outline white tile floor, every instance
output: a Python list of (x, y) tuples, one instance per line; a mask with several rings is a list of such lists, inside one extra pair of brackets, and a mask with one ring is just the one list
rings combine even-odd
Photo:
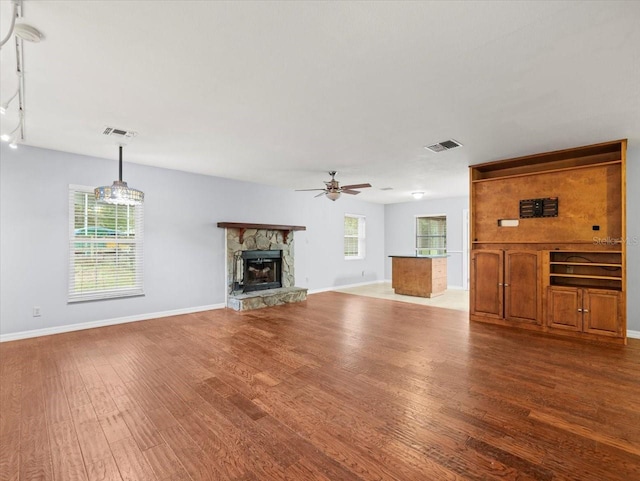
[(469, 311), (469, 292), (464, 290), (449, 289), (441, 296), (429, 298), (401, 295), (395, 294), (389, 281), (383, 283), (379, 283), (341, 289), (335, 289), (335, 291), (340, 292), (358, 295), (385, 299), (431, 306), (451, 309), (465, 311)]

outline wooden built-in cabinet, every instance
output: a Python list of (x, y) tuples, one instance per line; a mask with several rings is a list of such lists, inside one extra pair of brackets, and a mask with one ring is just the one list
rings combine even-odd
[(547, 295), (548, 307), (546, 318), (547, 326), (552, 329), (559, 329), (592, 334), (616, 337), (622, 337), (623, 315), (621, 307), (622, 302), (621, 293), (614, 291), (598, 289), (567, 287), (549, 286)]
[[(553, 334), (626, 344), (626, 140), (617, 141), (471, 166), (470, 171), (471, 193), (471, 217), (470, 320), (525, 328)], [(534, 200), (540, 209), (532, 208)]]
[(546, 322), (549, 329), (561, 329), (612, 337), (622, 337), (624, 324), (622, 288), (623, 276), (622, 251), (608, 251), (604, 252), (588, 251), (557, 251), (546, 252), (544, 257), (548, 260), (549, 278), (548, 276)]
[(470, 307), (470, 313), (472, 317), (477, 316), (481, 319), (485, 317), (518, 323), (540, 324), (539, 253), (532, 251), (508, 250), (491, 250), (474, 250), (471, 254), (471, 277), (474, 288), (471, 292)]

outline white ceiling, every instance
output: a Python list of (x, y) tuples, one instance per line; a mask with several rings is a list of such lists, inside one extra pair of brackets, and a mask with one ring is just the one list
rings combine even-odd
[[(321, 187), (332, 169), (342, 183), (372, 183), (358, 198), (372, 202), (389, 203), (409, 201), (411, 191), (424, 191), (433, 198), (466, 194), (468, 164), (623, 138), (640, 144), (640, 2), (479, 2), (379, 2), (57, 1), (24, 0), (24, 21), (40, 29), (46, 37), (40, 44), (25, 43), (26, 145), (116, 159), (115, 140), (100, 133), (106, 125), (140, 133), (125, 149), (125, 161), (280, 186), (288, 189)], [(10, 43), (1, 50), (1, 99), (3, 103), (14, 91), (14, 51)], [(452, 138), (465, 146), (439, 154), (430, 153), (423, 146)], [(0, 37), (8, 31), (10, 1), (1, 1)], [(12, 111), (2, 122), (2, 132), (12, 129), (15, 124)]]

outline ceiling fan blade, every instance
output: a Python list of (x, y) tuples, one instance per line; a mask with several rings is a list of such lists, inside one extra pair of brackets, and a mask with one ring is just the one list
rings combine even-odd
[[(313, 197), (315, 198), (325, 195), (326, 195), (326, 191), (321, 192), (323, 193), (318, 194), (315, 196)], [(317, 188), (316, 190), (318, 190)]]
[(341, 189), (341, 192), (347, 194), (356, 195), (360, 193), (360, 191), (353, 190), (347, 189)]
[(294, 191), (320, 191), (320, 190), (324, 191), (327, 189), (297, 189)]
[(344, 192), (344, 189), (350, 190), (348, 189), (358, 189), (371, 187), (371, 184), (367, 183), (362, 183), (364, 184), (357, 184), (341, 186)]

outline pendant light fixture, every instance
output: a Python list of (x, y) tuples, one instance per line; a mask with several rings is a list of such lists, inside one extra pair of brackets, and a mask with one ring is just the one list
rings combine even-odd
[(119, 145), (119, 179), (113, 182), (112, 186), (103, 186), (95, 188), (94, 193), (97, 201), (111, 204), (122, 205), (138, 205), (143, 203), (144, 199), (144, 192), (131, 188), (129, 188), (126, 182), (122, 181), (122, 168), (123, 162), (122, 158), (123, 146)]

